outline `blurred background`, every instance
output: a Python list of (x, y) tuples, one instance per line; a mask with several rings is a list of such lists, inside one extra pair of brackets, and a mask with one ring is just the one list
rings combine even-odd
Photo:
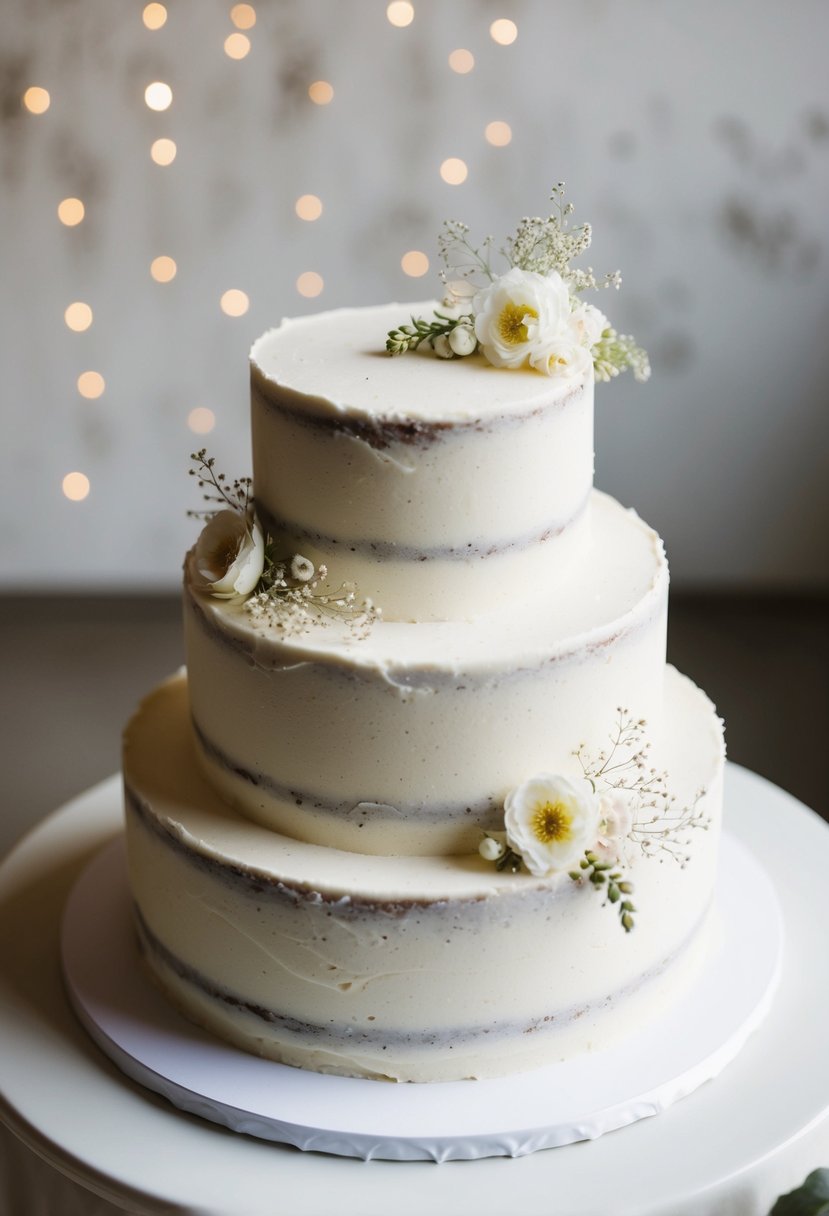
[(829, 415), (824, 362), (829, 321), (829, 92), (825, 64), (829, 13), (823, 0), (701, 0), (693, 6), (640, 0), (259, 0), (253, 5), (204, 0), (113, 4), (105, 0), (2, 0), (0, 195), (0, 355), (2, 366), (0, 657), (6, 686), (2, 743), (8, 802), (0, 828), (0, 851), (59, 802), (117, 769), (120, 726), (141, 693), (181, 661), (177, 593), (182, 556), (195, 534), (189, 452), (206, 444), (232, 476), (249, 472), (247, 353), (253, 338), (284, 316), (351, 304), (425, 300), (439, 292), (436, 239), (443, 218), (460, 218), (499, 243), (525, 214), (546, 214), (550, 187), (562, 179), (581, 219), (595, 226), (589, 261), (599, 273), (622, 269), (623, 289), (595, 298), (622, 332), (632, 332), (651, 354), (654, 376), (644, 388), (625, 377), (597, 390), (596, 484), (638, 510), (664, 537), (673, 572), (670, 657), (708, 690), (727, 720), (730, 754), (827, 814), (829, 713)]

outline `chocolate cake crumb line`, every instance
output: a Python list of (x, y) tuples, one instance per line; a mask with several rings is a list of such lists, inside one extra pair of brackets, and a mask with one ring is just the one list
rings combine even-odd
[(688, 950), (700, 927), (700, 921), (676, 950), (630, 982), (599, 1000), (586, 1004), (582, 1003), (536, 1017), (527, 1023), (497, 1023), (450, 1028), (442, 1032), (433, 1029), (413, 1030), (359, 1028), (351, 1024), (318, 1024), (301, 1020), (249, 1001), (205, 976), (196, 968), (182, 960), (155, 936), (149, 928), (138, 905), (133, 904), (140, 945), (146, 954), (154, 954), (184, 982), (196, 988), (210, 998), (228, 1005), (279, 1030), (287, 1038), (318, 1041), (325, 1039), (329, 1047), (337, 1045), (376, 1047), (381, 1044), (418, 1049), (431, 1049), (478, 1043), (484, 1040), (494, 1042), (563, 1029), (576, 1020), (595, 1010), (608, 1008), (632, 995), (648, 983), (656, 979)]
[(341, 412), (328, 414), (312, 408), (305, 395), (269, 382), (258, 368), (251, 373), (252, 402), (261, 404), (264, 409), (281, 415), (297, 426), (364, 442), (375, 450), (383, 451), (392, 446), (427, 447), (474, 433), (486, 434), (525, 425), (527, 421), (581, 403), (592, 406), (591, 400), (581, 384), (547, 402), (483, 417), (448, 419), (416, 419)]
[(450, 823), (478, 826), (483, 830), (496, 830), (503, 815), (503, 799), (485, 797), (476, 801), (465, 800), (452, 803), (414, 804), (393, 804), (367, 796), (332, 802), (315, 793), (282, 784), (266, 774), (252, 772), (230, 757), (206, 734), (194, 717), (192, 719), (193, 731), (207, 756), (225, 770), (251, 785), (263, 789), (286, 805), (301, 807), (323, 815), (353, 823), (382, 821), (386, 822), (412, 818), (420, 821), (436, 821), (443, 825)]
[(574, 512), (564, 520), (557, 520), (537, 531), (507, 540), (495, 542), (464, 541), (451, 545), (429, 546), (415, 546), (379, 539), (337, 537), (307, 528), (280, 517), (257, 499), (257, 507), (260, 523), (265, 533), (274, 538), (289, 536), (296, 545), (311, 544), (332, 554), (357, 555), (383, 562), (415, 562), (436, 561), (459, 562), (500, 557), (532, 548), (558, 538), (585, 518), (590, 499), (589, 491)]

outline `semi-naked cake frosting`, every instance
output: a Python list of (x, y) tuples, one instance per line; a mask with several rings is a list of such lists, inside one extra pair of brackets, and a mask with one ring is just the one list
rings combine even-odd
[[(217, 598), (192, 551), (185, 563), (186, 670), (147, 697), (126, 732), (124, 766), (130, 878), (142, 951), (161, 988), (194, 1020), (244, 1048), (299, 1067), (370, 1077), (420, 1081), (497, 1076), (611, 1044), (679, 997), (704, 955), (715, 874), (724, 756), (722, 725), (704, 694), (664, 662), (668, 575), (661, 539), (636, 515), (593, 488), (593, 372), (568, 380), (490, 366), (482, 357), (443, 362), (425, 351), (390, 360), (377, 347), (405, 306), (334, 311), (285, 323), (256, 341), (252, 351), (253, 488), (257, 517), (272, 552), (326, 567), (332, 588), (351, 580), (383, 612), (369, 630), (311, 614), (300, 631), (250, 611), (245, 597)], [(503, 835), (505, 801), (537, 774), (555, 774), (586, 789), (584, 757), (601, 753), (621, 719), (644, 724), (651, 750), (634, 763), (642, 794), (650, 771), (667, 772), (671, 798), (635, 823), (616, 877), (636, 897), (624, 929), (608, 895), (612, 873), (589, 882), (592, 867), (538, 874), (518, 864), (499, 868), (478, 851), (482, 840)], [(627, 764), (635, 748), (623, 740), (616, 763)], [(611, 769), (600, 777), (613, 794)]]

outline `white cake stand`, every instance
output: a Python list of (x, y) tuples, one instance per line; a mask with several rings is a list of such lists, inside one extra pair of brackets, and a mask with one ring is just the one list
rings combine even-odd
[(599, 1136), (662, 1111), (718, 1074), (736, 1055), (769, 1010), (781, 971), (783, 952), (782, 920), (773, 886), (757, 861), (735, 837), (725, 834), (715, 902), (712, 945), (704, 967), (690, 990), (664, 1015), (618, 1045), (531, 1072), (496, 1080), (406, 1085), (315, 1074), (251, 1056), (224, 1043), (187, 1022), (159, 994), (143, 969), (132, 922), (123, 840), (115, 839), (89, 863), (71, 892), (62, 926), (62, 966), (72, 1005), (88, 1033), (125, 1074), (185, 1110), (237, 1131), (301, 1148), (366, 1159), (439, 1161), (525, 1154)]

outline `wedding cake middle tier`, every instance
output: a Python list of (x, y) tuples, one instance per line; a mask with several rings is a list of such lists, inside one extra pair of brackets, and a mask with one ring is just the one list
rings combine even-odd
[(591, 537), (580, 578), (557, 590), (529, 585), (517, 589), (512, 604), (472, 620), (416, 623), (377, 621), (368, 636), (357, 637), (345, 624), (314, 625), (295, 637), (258, 623), (238, 600), (219, 600), (200, 588), (191, 553), (185, 568), (185, 631), (192, 717), (199, 760), (212, 785), (234, 806), (263, 825), (297, 839), (363, 854), (427, 855), (475, 852), (483, 832), (502, 825), (504, 797), (517, 783), (540, 771), (580, 776), (575, 749), (602, 747), (621, 706), (648, 722), (649, 736), (658, 755), (662, 718), (668, 573), (661, 540), (653, 530), (607, 495), (594, 491), (591, 497)]

